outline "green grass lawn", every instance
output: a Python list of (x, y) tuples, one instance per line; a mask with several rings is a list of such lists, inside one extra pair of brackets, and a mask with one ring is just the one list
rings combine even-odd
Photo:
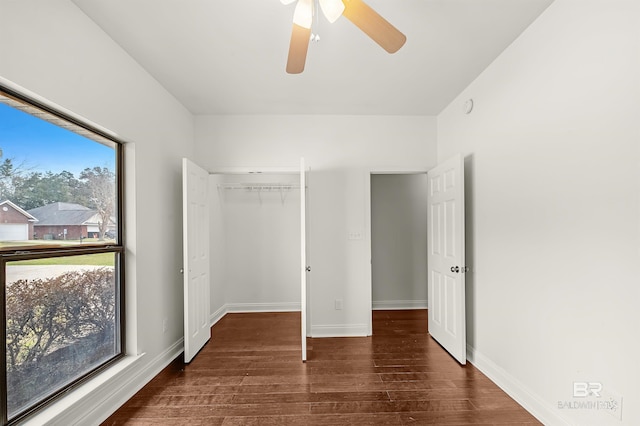
[(41, 246), (45, 245), (58, 246), (72, 245), (93, 244), (114, 244), (116, 240), (109, 240), (85, 239), (81, 241), (79, 240), (39, 240), (17, 241), (0, 241), (0, 249), (5, 248), (16, 248), (28, 246)]
[[(19, 266), (20, 265), (79, 265), (102, 266), (114, 266), (115, 257), (113, 253), (98, 253), (96, 254), (58, 257), (11, 262), (11, 265)], [(13, 241), (5, 242), (0, 241), (0, 249), (6, 248), (25, 249), (32, 245), (38, 246), (49, 245), (54, 246), (77, 245), (82, 243), (78, 240), (30, 240), (17, 242)], [(98, 240), (89, 239), (85, 239), (84, 242), (90, 243), (94, 243)], [(110, 241), (105, 240), (100, 242), (106, 244)]]
[(5, 241), (0, 241), (0, 248), (12, 248), (18, 246), (22, 246), (37, 245), (41, 242), (27, 241), (22, 241), (18, 242), (12, 241), (7, 242)]
[(103, 266), (114, 266), (115, 256), (113, 253), (99, 253), (87, 255), (58, 257), (42, 259), (27, 260), (14, 262), (11, 262), (10, 265), (20, 266), (23, 265), (80, 265)]

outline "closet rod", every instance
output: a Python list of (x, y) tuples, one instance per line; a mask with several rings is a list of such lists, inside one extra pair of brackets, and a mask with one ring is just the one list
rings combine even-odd
[(296, 189), (300, 188), (300, 184), (286, 183), (222, 183), (218, 184), (218, 188), (230, 190), (260, 191), (280, 191)]

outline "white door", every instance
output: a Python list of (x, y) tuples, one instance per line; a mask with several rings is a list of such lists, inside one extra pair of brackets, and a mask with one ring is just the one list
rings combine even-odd
[(462, 364), (466, 363), (465, 283), (465, 258), (464, 199), (464, 165), (462, 156), (458, 155), (444, 162), (428, 172), (427, 216), (428, 220), (427, 242), (428, 286), (428, 329), (431, 336)]
[(210, 338), (209, 310), (210, 302), (209, 256), (210, 250), (208, 191), (209, 173), (184, 157), (183, 162), (183, 251), (184, 273), (184, 362), (189, 363)]
[(307, 274), (310, 269), (307, 264), (306, 245), (306, 170), (304, 158), (301, 158), (300, 163), (300, 191), (301, 221), (301, 333), (302, 361), (306, 363), (307, 357), (307, 343), (306, 341), (307, 335)]

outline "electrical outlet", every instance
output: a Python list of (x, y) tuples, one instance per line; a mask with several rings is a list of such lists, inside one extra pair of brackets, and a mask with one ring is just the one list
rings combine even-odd
[(341, 299), (335, 299), (335, 310), (342, 310), (343, 308), (343, 300)]
[(166, 333), (168, 330), (168, 319), (166, 318), (164, 318), (162, 323), (163, 333)]

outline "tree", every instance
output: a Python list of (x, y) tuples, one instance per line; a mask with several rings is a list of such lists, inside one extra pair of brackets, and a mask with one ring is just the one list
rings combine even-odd
[(51, 278), (27, 280), (21, 279), (9, 284), (6, 290), (7, 329), (6, 333), (7, 367), (12, 369), (22, 364), (36, 362), (52, 350), (54, 346), (60, 347), (67, 342), (72, 342), (83, 336), (94, 333), (112, 334), (115, 315), (114, 290), (114, 275), (113, 268), (103, 267), (79, 272), (68, 272)]
[(42, 390), (56, 389), (74, 379), (95, 365), (113, 356), (116, 352), (115, 340), (116, 304), (114, 267), (100, 267), (84, 271), (70, 271), (60, 275), (42, 279), (19, 279), (6, 285), (6, 340), (7, 400), (10, 411), (30, 405), (35, 398), (40, 398)]
[[(8, 199), (12, 196), (15, 189), (15, 179), (24, 176), (28, 173), (28, 169), (24, 163), (15, 164), (13, 160), (9, 158), (5, 158), (0, 164), (0, 199)], [(0, 149), (0, 158), (2, 158), (2, 152)]]
[[(75, 203), (96, 210), (100, 218), (99, 223), (100, 238), (103, 239), (114, 214), (115, 206), (115, 173), (105, 167), (85, 168), (77, 179), (71, 172), (64, 170), (59, 173), (32, 171), (23, 163), (17, 164), (9, 157), (0, 162), (0, 200), (8, 199), (27, 210), (57, 202)], [(0, 147), (0, 159), (2, 159), (2, 151)]]
[[(11, 159), (5, 159), (0, 165), (0, 199), (5, 199), (9, 198), (13, 191), (13, 185), (14, 168), (13, 163)], [(0, 157), (1, 159), (1, 152)]]
[[(16, 181), (26, 176), (29, 171), (29, 167), (23, 162), (15, 164), (12, 158), (5, 158), (0, 164), (0, 200), (13, 199), (14, 197)], [(3, 152), (0, 147), (0, 160), (3, 156)]]
[(12, 181), (12, 194), (6, 197), (10, 199), (18, 205), (27, 210), (56, 202), (65, 202), (74, 203), (86, 206), (90, 205), (88, 191), (84, 183), (75, 178), (73, 174), (67, 171), (63, 171), (55, 174), (49, 171), (44, 173), (38, 172), (33, 172), (28, 174), (13, 176)]
[(105, 167), (84, 168), (80, 175), (80, 179), (86, 184), (89, 194), (89, 199), (91, 203), (91, 207), (97, 211), (100, 218), (99, 229), (100, 239), (104, 239), (108, 226), (114, 215), (115, 203), (115, 173)]

